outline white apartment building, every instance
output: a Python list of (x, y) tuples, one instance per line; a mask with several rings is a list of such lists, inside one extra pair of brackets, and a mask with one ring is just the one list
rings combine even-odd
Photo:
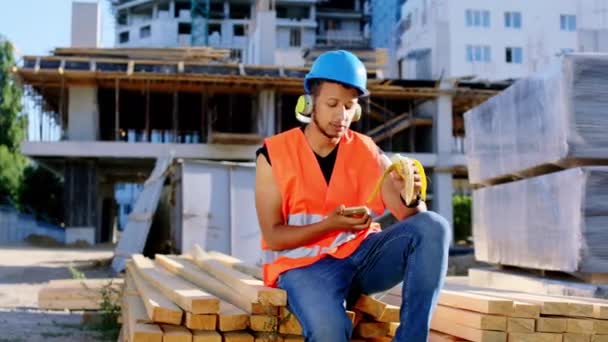
[[(301, 49), (326, 46), (357, 47), (367, 47), (369, 43), (369, 6), (367, 0), (275, 0), (271, 1), (235, 0), (211, 0), (206, 36), (208, 45), (212, 47), (230, 49), (234, 58), (248, 64), (258, 64), (296, 66), (304, 66), (305, 62)], [(193, 26), (202, 22), (193, 20), (191, 10), (192, 4), (191, 0), (116, 0), (113, 6), (116, 18), (116, 47), (180, 47), (192, 45), (193, 31), (197, 33), (197, 40), (201, 31)], [(199, 6), (203, 6), (206, 0), (199, 0)]]
[(608, 0), (408, 0), (401, 7), (401, 17), (397, 31), (401, 38), (397, 52), (398, 69), (401, 77), (423, 79), (472, 77), (491, 80), (517, 79), (542, 70), (554, 59), (564, 53), (575, 51), (586, 52), (608, 52)]

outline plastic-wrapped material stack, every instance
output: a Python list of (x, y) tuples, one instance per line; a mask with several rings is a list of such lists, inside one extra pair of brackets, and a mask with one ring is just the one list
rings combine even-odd
[(543, 168), (551, 164), (567, 167), (596, 164), (608, 164), (608, 54), (572, 54), (565, 57), (546, 72), (518, 81), (506, 90), (465, 114), (467, 161), (470, 182), (474, 184), (492, 184), (495, 180), (512, 175), (534, 175), (542, 173)]
[(473, 227), (475, 238), (475, 253), (478, 260), (491, 263), (565, 272), (608, 272), (608, 167), (585, 167), (575, 168), (522, 180), (478, 189), (473, 194)]

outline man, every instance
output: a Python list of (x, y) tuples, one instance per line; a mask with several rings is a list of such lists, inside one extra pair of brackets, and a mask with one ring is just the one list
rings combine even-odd
[[(301, 323), (306, 341), (327, 342), (350, 341), (353, 326), (345, 312), (345, 303), (350, 304), (361, 294), (372, 294), (387, 290), (402, 282), (403, 300), (400, 316), (401, 323), (395, 337), (396, 341), (426, 341), (431, 317), (447, 268), (447, 259), (451, 230), (445, 219), (427, 210), (423, 201), (407, 207), (404, 200), (404, 180), (396, 174), (386, 178), (377, 197), (367, 204), (366, 200), (390, 162), (370, 138), (349, 129), (352, 120), (360, 115), (359, 97), (368, 95), (366, 88), (367, 74), (364, 66), (356, 56), (346, 51), (331, 51), (320, 55), (305, 78), (304, 87), (312, 106), (310, 123), (266, 139), (258, 154), (256, 176), (256, 208), (262, 233), (264, 284), (287, 290), (289, 309)], [(372, 219), (387, 209), (400, 221), (382, 232)], [(372, 213), (361, 217), (350, 217), (342, 214), (344, 206), (367, 205)], [(420, 177), (415, 175), (415, 188), (419, 191), (421, 186)]]

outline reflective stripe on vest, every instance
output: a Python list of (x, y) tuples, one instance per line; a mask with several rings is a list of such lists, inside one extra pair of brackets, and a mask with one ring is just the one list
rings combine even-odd
[[(328, 247), (312, 246), (314, 247), (301, 247), (280, 251), (262, 250), (262, 259), (263, 263), (271, 263), (279, 257), (295, 258), (310, 257), (325, 253), (355, 238), (358, 234), (349, 232), (342, 232), (335, 237), (335, 238)], [(295, 225), (293, 226), (313, 224), (321, 221), (325, 218), (323, 215), (311, 214), (293, 214), (288, 216), (288, 225)], [(372, 212), (372, 218), (379, 216)]]

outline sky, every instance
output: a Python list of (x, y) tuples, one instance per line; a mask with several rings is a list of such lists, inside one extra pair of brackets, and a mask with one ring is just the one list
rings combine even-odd
[[(56, 47), (70, 47), (71, 19), (71, 8), (72, 0), (0, 0), (0, 34), (9, 39), (15, 45), (19, 55), (47, 55)], [(102, 28), (101, 37), (102, 47), (112, 47), (114, 43), (114, 27), (113, 16), (111, 11), (110, 0), (78, 0), (82, 2), (99, 2), (102, 10)]]
[[(14, 44), (17, 52), (18, 63), (23, 55), (49, 55), (55, 47), (69, 47), (71, 36), (71, 5), (74, 0), (0, 0), (0, 35), (5, 37)], [(45, 115), (41, 115), (34, 103), (25, 97), (23, 104), (29, 119), (28, 140), (59, 140), (61, 134), (59, 126)], [(78, 0), (82, 2), (99, 2), (101, 7), (102, 28), (101, 35), (101, 47), (112, 47), (114, 43), (114, 19), (111, 11), (110, 0)]]

